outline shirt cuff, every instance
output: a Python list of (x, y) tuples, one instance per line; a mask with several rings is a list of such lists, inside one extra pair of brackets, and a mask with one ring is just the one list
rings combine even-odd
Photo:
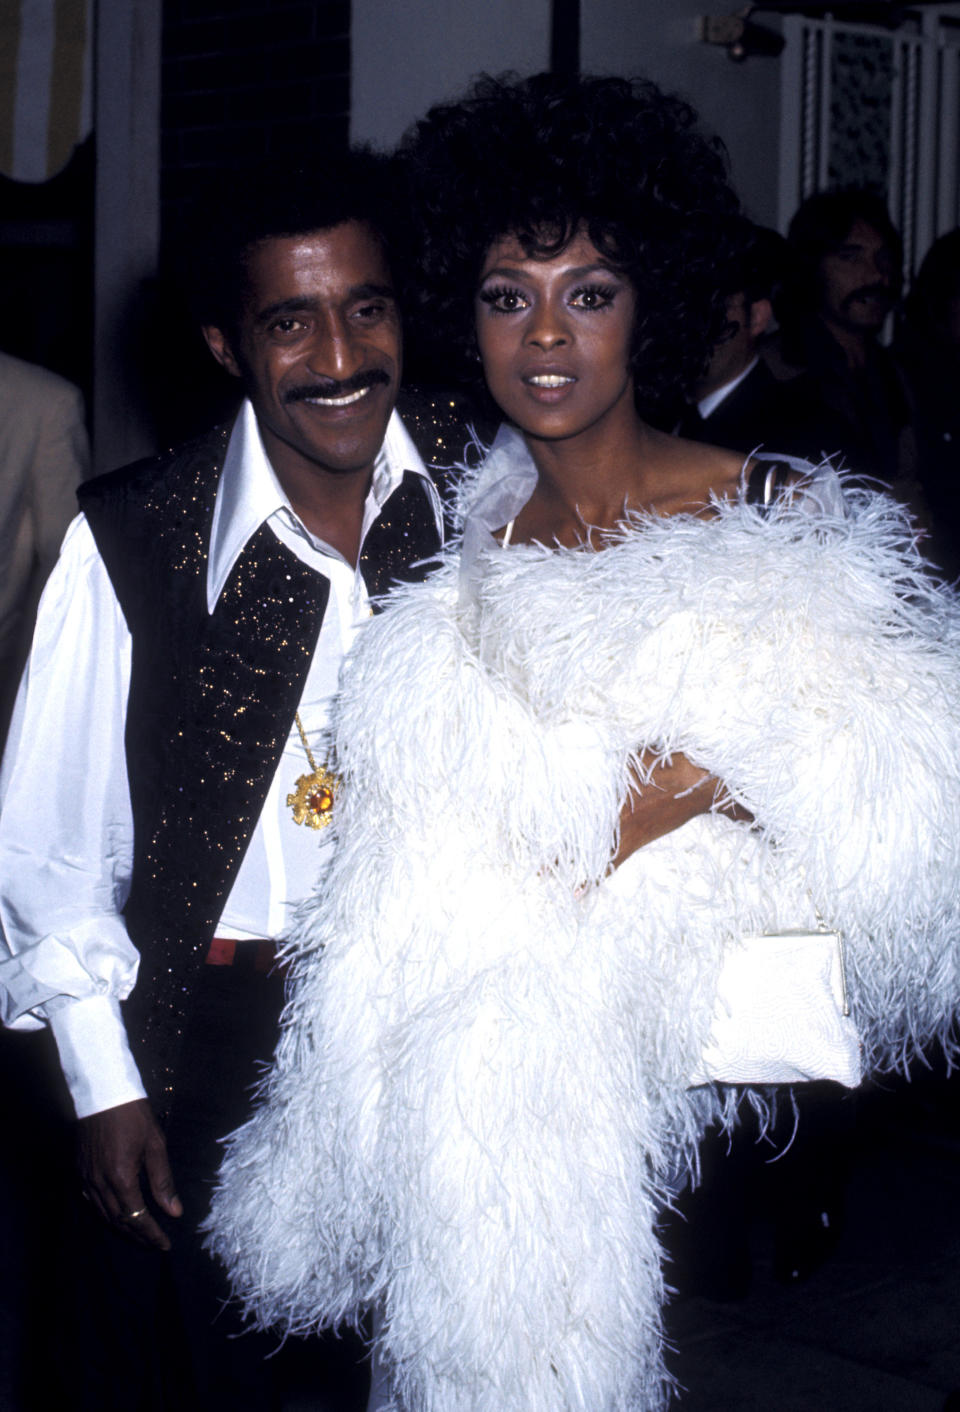
[(115, 998), (98, 996), (76, 1001), (62, 1006), (49, 1016), (49, 1024), (55, 1039), (65, 1080), (79, 1118), (144, 1097), (146, 1093), (129, 1047), (119, 1003)]

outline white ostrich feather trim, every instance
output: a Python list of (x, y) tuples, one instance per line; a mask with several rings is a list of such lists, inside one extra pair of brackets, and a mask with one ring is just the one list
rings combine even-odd
[[(485, 552), (475, 601), (460, 604), (455, 559), (425, 584), (399, 590), (348, 661), (333, 734), (345, 783), (336, 823), (338, 847), (294, 942), (295, 977), (279, 1049), (254, 1118), (231, 1139), (211, 1220), (212, 1245), (229, 1266), (239, 1294), (260, 1323), (301, 1330), (352, 1319), (372, 1300), (385, 1309), (383, 1344), (406, 1412), (621, 1412), (662, 1407), (669, 1391), (661, 1356), (659, 1253), (654, 1228), (670, 1173), (693, 1162), (697, 1133), (732, 1097), (684, 1087), (707, 1033), (722, 950), (745, 931), (814, 924), (813, 904), (847, 935), (852, 1000), (870, 1070), (898, 1067), (933, 1040), (948, 1044), (960, 990), (960, 616), (954, 596), (926, 579), (901, 512), (882, 496), (855, 494), (846, 520), (781, 508), (765, 518), (740, 501), (719, 506), (714, 520), (638, 518), (602, 553), (523, 547)], [(632, 753), (647, 745), (665, 756), (680, 749), (719, 776), (759, 822), (755, 830), (708, 815), (633, 855), (612, 888), (603, 884)]]

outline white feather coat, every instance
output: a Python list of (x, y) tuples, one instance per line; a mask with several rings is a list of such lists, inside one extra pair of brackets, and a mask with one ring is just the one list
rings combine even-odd
[[(948, 1039), (960, 992), (960, 615), (955, 597), (926, 578), (901, 510), (884, 496), (853, 492), (847, 517), (781, 506), (765, 517), (740, 501), (720, 505), (716, 518), (639, 518), (604, 552), (491, 547), (478, 555), (475, 591), (462, 602), (455, 558), (423, 585), (397, 590), (347, 662), (333, 736), (344, 787), (337, 808), (335, 856), (303, 918), (283, 1035), (254, 1118), (230, 1140), (211, 1219), (211, 1245), (229, 1266), (238, 1293), (260, 1324), (302, 1331), (354, 1319), (371, 1303), (384, 1310), (383, 1351), (395, 1370), (399, 1405), (410, 1412), (621, 1412), (660, 1408), (670, 1397), (661, 1348), (662, 1283), (655, 1226), (670, 1174), (695, 1163), (696, 1134), (733, 1096), (717, 1089), (685, 1087), (708, 1030), (719, 958), (743, 931), (814, 924), (813, 904), (846, 933), (852, 998), (869, 1071), (904, 1067), (920, 1046)], [(759, 828), (704, 816), (635, 854), (609, 884), (603, 881), (634, 750), (686, 751), (754, 812)]]

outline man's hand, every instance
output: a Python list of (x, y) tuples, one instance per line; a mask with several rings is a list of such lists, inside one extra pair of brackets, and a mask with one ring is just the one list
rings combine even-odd
[[(675, 830), (694, 817), (715, 809), (739, 821), (752, 822), (752, 814), (730, 801), (721, 782), (690, 762), (685, 755), (678, 753), (672, 756), (670, 765), (660, 764), (654, 767), (649, 784), (643, 785), (637, 781), (621, 812), (620, 821), (620, 845), (611, 862), (615, 868), (640, 847)], [(646, 750), (642, 757), (644, 765), (649, 765), (654, 757)]]
[(151, 1200), (167, 1215), (175, 1218), (182, 1215), (182, 1206), (176, 1194), (163, 1134), (146, 1099), (139, 1099), (94, 1114), (79, 1120), (79, 1160), (84, 1193), (96, 1206), (103, 1217), (121, 1233), (146, 1246), (168, 1251), (171, 1242), (149, 1210), (141, 1185), (141, 1171), (145, 1174)]

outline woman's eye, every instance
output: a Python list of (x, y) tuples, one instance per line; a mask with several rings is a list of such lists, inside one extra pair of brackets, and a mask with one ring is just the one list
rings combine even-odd
[(600, 286), (587, 286), (575, 290), (570, 298), (571, 306), (589, 310), (596, 310), (608, 307), (613, 302), (616, 292), (615, 288)]
[(504, 287), (491, 287), (480, 292), (479, 299), (495, 312), (509, 313), (524, 309), (527, 305), (527, 301), (521, 291), (517, 289)]

